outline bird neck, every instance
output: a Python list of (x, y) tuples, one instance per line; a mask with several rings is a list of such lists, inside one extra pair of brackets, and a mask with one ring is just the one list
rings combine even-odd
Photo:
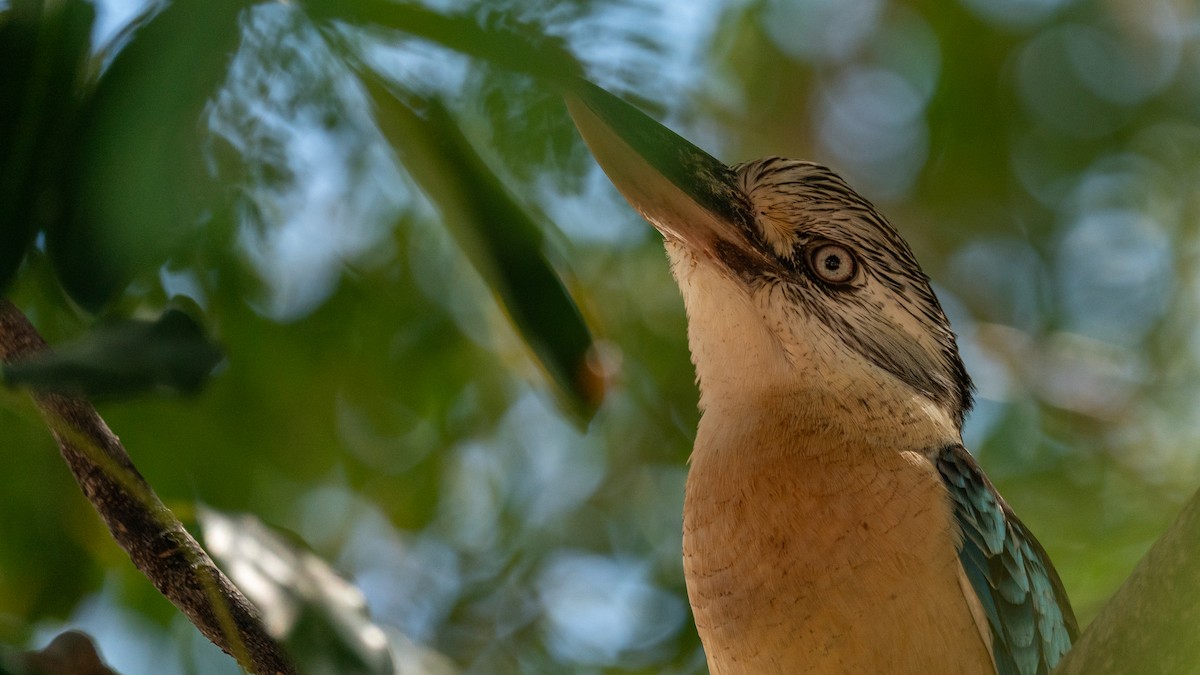
[(731, 448), (754, 448), (754, 452), (763, 454), (812, 455), (853, 452), (866, 455), (907, 451), (928, 454), (948, 445), (961, 442), (961, 433), (957, 425), (942, 409), (918, 394), (893, 388), (881, 388), (851, 397), (821, 385), (774, 391), (762, 390), (741, 398), (728, 395), (709, 395), (699, 425), (694, 453), (727, 451)]

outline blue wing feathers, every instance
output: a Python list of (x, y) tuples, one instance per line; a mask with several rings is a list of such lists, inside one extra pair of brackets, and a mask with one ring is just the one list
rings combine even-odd
[(961, 538), (960, 561), (987, 617), (993, 638), (993, 651), (999, 675), (1045, 675), (1059, 661), (1077, 635), (1075, 619), (1061, 583), (1042, 547), (1011, 511), (965, 449), (960, 446), (950, 446), (940, 451), (936, 464), (950, 495)]

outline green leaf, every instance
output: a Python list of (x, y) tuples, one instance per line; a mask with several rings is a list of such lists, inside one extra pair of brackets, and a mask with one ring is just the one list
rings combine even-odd
[(328, 19), (376, 25), (399, 30), (431, 41), (458, 52), (487, 61), (500, 67), (552, 81), (569, 81), (583, 74), (583, 69), (562, 39), (547, 34), (538, 26), (518, 21), (501, 11), (489, 12), (486, 4), (476, 13), (442, 13), (414, 4), (375, 1), (349, 2), (342, 0), (312, 0), (304, 5), (310, 16), (316, 19)]
[(2, 371), (6, 384), (42, 391), (78, 393), (106, 397), (125, 397), (157, 391), (176, 392), (190, 394), (198, 392), (222, 357), (222, 352), (197, 321), (184, 311), (172, 308), (167, 310), (155, 321), (127, 320), (100, 322), (80, 340), (44, 353), (33, 359), (4, 366)]
[(604, 392), (587, 359), (593, 340), (580, 312), (542, 251), (542, 234), (530, 215), (518, 204), (475, 151), (444, 106), (438, 100), (413, 98), (421, 114), (392, 94), (376, 76), (363, 71), (363, 79), (374, 103), (377, 123), (416, 182), (435, 205), (475, 267), (483, 275), (518, 329), (575, 413), (586, 419), (592, 415)]
[(58, 216), (58, 184), (62, 174), (67, 145), (78, 106), (78, 92), (84, 78), (95, 11), (92, 5), (81, 0), (46, 3), (37, 0), (18, 0), (6, 11), (0, 12), (0, 79), (5, 93), (0, 98), (0, 292), (7, 288), (37, 230)]
[(63, 287), (80, 305), (95, 312), (103, 308), (137, 275), (155, 268), (196, 235), (204, 212), (212, 209), (213, 192), (202, 156), (203, 116), (207, 102), (224, 78), (230, 58), (240, 39), (238, 16), (244, 4), (233, 0), (176, 0), (138, 29), (102, 75), (81, 114), (64, 193), (65, 218), (47, 231), (47, 249)]

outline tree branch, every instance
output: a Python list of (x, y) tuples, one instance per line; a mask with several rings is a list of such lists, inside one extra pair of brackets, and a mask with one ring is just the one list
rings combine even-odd
[(1055, 670), (1053, 675), (1124, 675), (1130, 673), (1153, 673), (1165, 675), (1200, 674), (1200, 644), (1195, 629), (1200, 625), (1200, 492), (1196, 492), (1171, 527), (1159, 538), (1115, 595), (1110, 599), (1073, 648)]
[[(127, 452), (90, 403), (81, 398), (54, 394), (37, 394), (33, 398), (79, 486), (105, 522), (117, 543), (125, 550), (134, 564), (205, 636), (250, 671), (265, 675), (297, 673), (280, 645), (268, 633), (253, 606), (223, 574), (175, 516), (164, 505), (133, 464)], [(45, 342), (22, 312), (9, 301), (0, 297), (0, 362), (13, 363), (48, 349)]]

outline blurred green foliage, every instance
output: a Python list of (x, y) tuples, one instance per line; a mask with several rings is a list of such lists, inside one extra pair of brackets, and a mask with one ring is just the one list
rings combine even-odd
[(43, 392), (66, 392), (93, 397), (122, 397), (149, 392), (195, 394), (203, 387), (209, 374), (221, 359), (221, 351), (206, 334), (204, 328), (187, 311), (172, 307), (155, 320), (111, 320), (98, 323), (78, 341), (45, 351), (33, 357), (0, 367), (0, 380), (9, 386), (24, 387)]
[(0, 101), (0, 229), (0, 290), (7, 287), (36, 231), (58, 219), (56, 205), (42, 199), (45, 189), (59, 180), (68, 150), (67, 141), (79, 103), (76, 92), (83, 82), (94, 11), (90, 5), (78, 2), (62, 3), (47, 6), (40, 2), (18, 2), (6, 9), (0, 22), (0, 80), (4, 85), (5, 95)]
[[(1195, 258), (1200, 195), (1200, 9), (1171, 1), (732, 0), (705, 4), (635, 0), (456, 2), (419, 6), (372, 0), (312, 3), (203, 3), (155, 4), (133, 31), (120, 31), (117, 1), (94, 7), (81, 0), (0, 2), (0, 283), (53, 343), (80, 339), (93, 325), (71, 302), (123, 317), (158, 315), (171, 297), (188, 296), (198, 304), (228, 359), (199, 397), (104, 403), (102, 412), (161, 495), (184, 514), (198, 501), (287, 527), (362, 588), (376, 623), (447, 655), (465, 672), (703, 672), (683, 590), (679, 551), (683, 475), (697, 416), (682, 309), (657, 238), (616, 195), (575, 136), (550, 80), (581, 69), (730, 163), (774, 153), (829, 163), (891, 217), (936, 283), (980, 392), (966, 439), (1004, 495), (1048, 549), (1086, 623), (1195, 488), (1200, 469), (1200, 332)], [(0, 641), (43, 643), (66, 622), (91, 632), (112, 667), (122, 672), (233, 672), (233, 661), (215, 655), (131, 567), (72, 483), (37, 415), (22, 395), (0, 389), (6, 468), (0, 480)], [(416, 119), (395, 136), (356, 68), (367, 68)], [(555, 404), (554, 362), (573, 397), (604, 400), (587, 424)], [(506, 270), (535, 279), (533, 291), (481, 263), (501, 244), (530, 247), (505, 253)], [(448, 192), (429, 187), (445, 171), (465, 182)], [(403, 141), (434, 147), (416, 163)], [(558, 293), (546, 316), (532, 298)]]

